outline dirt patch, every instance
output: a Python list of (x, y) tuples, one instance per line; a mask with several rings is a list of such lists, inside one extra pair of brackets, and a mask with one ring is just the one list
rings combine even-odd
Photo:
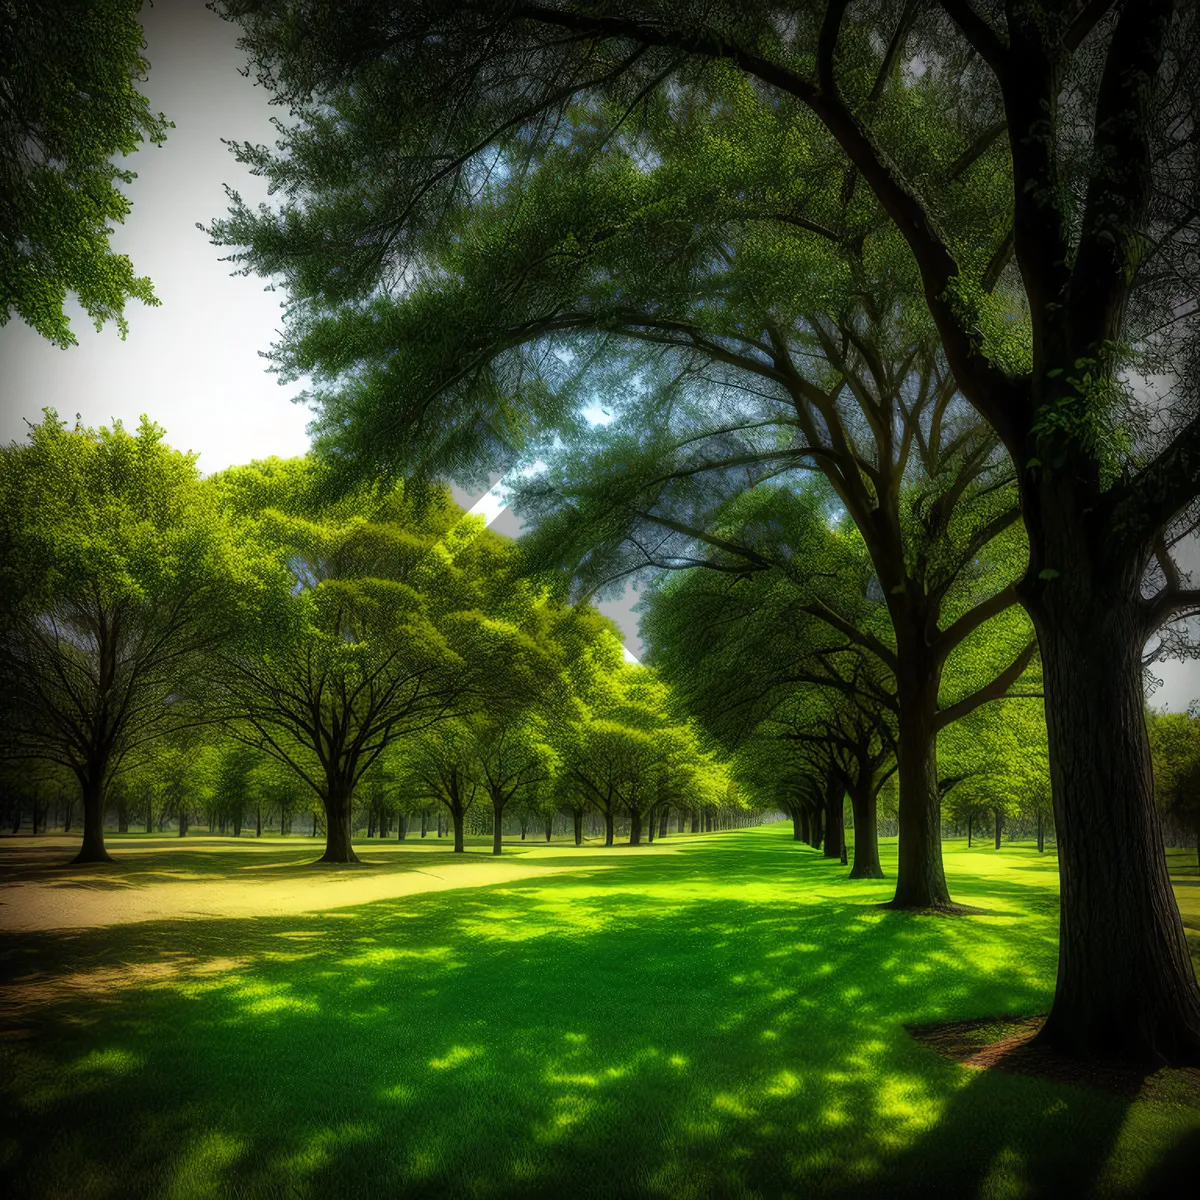
[(1067, 1058), (1032, 1042), (1045, 1019), (1044, 1015), (998, 1017), (906, 1027), (907, 1032), (918, 1042), (944, 1057), (973, 1069), (988, 1069), (1039, 1077), (1053, 1082), (1106, 1091), (1129, 1099), (1152, 1100), (1200, 1108), (1200, 1068), (1163, 1069), (1150, 1073), (1118, 1064), (1086, 1064)]

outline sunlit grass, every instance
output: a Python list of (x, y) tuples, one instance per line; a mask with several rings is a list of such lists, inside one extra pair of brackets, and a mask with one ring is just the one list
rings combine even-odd
[[(892, 883), (846, 880), (846, 869), (791, 841), (788, 828), (772, 827), (620, 849), (529, 843), (507, 857), (524, 878), (496, 875), (481, 843), (464, 861), (420, 842), (362, 849), (375, 865), (341, 876), (335, 908), (262, 916), (201, 914), (7, 935), (0, 1072), (6, 1115), (0, 1140), (0, 1167), (21, 1196), (559, 1196), (1006, 1195), (1169, 1194), (1200, 1148), (1200, 1113), (1183, 1103), (1118, 1096), (954, 1065), (912, 1041), (904, 1024), (1045, 1011), (1053, 988), (1057, 911), (1055, 861), (1027, 846), (973, 847), (948, 842), (945, 861), (955, 897), (986, 912), (969, 918), (929, 918), (880, 910)], [(261, 879), (284, 872), (280, 887), (319, 886), (296, 844), (144, 850), (152, 863), (119, 863), (94, 878), (133, 883), (150, 908), (171, 888), (222, 885), (263, 896)], [(439, 890), (353, 903), (417, 869), (436, 873)], [(1185, 919), (1197, 928), (1195, 853), (1172, 855)], [(894, 876), (895, 842), (883, 842), (884, 870)], [(86, 907), (95, 894), (78, 889), (64, 894)]]

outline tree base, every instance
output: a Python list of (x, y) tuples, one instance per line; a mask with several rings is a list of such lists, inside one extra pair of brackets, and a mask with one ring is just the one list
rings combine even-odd
[(849, 872), (848, 879), (882, 880), (886, 877), (881, 868), (859, 868), (855, 867)]
[(103, 849), (84, 848), (74, 858), (70, 860), (68, 865), (81, 865), (105, 863), (112, 863), (116, 861)]
[(362, 862), (353, 851), (349, 852), (348, 857), (336, 856), (332, 856), (328, 851), (322, 857), (317, 860), (314, 865), (345, 866), (354, 866), (363, 865)]
[(904, 903), (894, 899), (878, 905), (883, 910), (913, 913), (919, 915), (942, 916), (958, 916), (991, 915), (991, 910), (951, 902), (930, 904)]

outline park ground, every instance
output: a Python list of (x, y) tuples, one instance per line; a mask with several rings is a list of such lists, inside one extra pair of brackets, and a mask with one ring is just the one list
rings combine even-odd
[[(1090, 1087), (956, 1061), (910, 1035), (910, 1027), (1045, 1013), (1053, 991), (1057, 921), (1056, 861), (1025, 844), (944, 848), (953, 895), (985, 914), (936, 918), (881, 910), (892, 883), (846, 880), (846, 868), (791, 840), (790, 826), (779, 825), (623, 847), (515, 842), (494, 860), (481, 840), (456, 857), (437, 841), (359, 844), (365, 866), (335, 869), (311, 865), (319, 849), (300, 839), (112, 837), (113, 865), (68, 868), (69, 838), (17, 838), (0, 841), (0, 1093), (0, 1187), (19, 1197), (384, 1196), (442, 1197), (1191, 1196), (1200, 1160), (1200, 1072), (1163, 1071), (1128, 1088)], [(1200, 960), (1200, 884), (1194, 852), (1169, 854), (1193, 954)], [(881, 860), (894, 879), (895, 840), (883, 840)]]

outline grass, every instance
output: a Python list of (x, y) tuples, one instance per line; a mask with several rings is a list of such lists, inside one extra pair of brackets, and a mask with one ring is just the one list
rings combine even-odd
[[(17, 861), (28, 839), (0, 844), (1, 926), (19, 924), (22, 895), (58, 886), (79, 908), (72, 927), (6, 933), (0, 1013), (0, 1163), (9, 1195), (82, 1197), (305, 1196), (653, 1197), (1174, 1195), (1200, 1159), (1200, 1109), (1160, 1098), (1135, 1099), (952, 1063), (911, 1040), (903, 1025), (1046, 1011), (1054, 983), (1057, 906), (1054, 856), (1007, 843), (1001, 852), (948, 842), (945, 862), (955, 898), (989, 911), (984, 917), (932, 918), (879, 910), (890, 883), (856, 882), (777, 826), (618, 848), (520, 842), (496, 862), (477, 844), (459, 861), (434, 843), (359, 847), (377, 865), (339, 873), (339, 905), (303, 913), (304, 887), (327, 876), (294, 863), (315, 853), (295, 840), (249, 845), (113, 839), (126, 861), (87, 873)], [(280, 888), (300, 892), (295, 910), (262, 915), (206, 915), (172, 906), (171, 891), (217, 885), (267, 901)], [(147, 911), (173, 916), (95, 922), (88, 909), (112, 892), (131, 891)], [(1195, 855), (1175, 855), (1182, 909), (1193, 931), (1200, 927)], [(353, 903), (357, 888), (408, 887), (415, 871), (450, 887)], [(894, 879), (895, 842), (883, 842), (884, 869)]]

